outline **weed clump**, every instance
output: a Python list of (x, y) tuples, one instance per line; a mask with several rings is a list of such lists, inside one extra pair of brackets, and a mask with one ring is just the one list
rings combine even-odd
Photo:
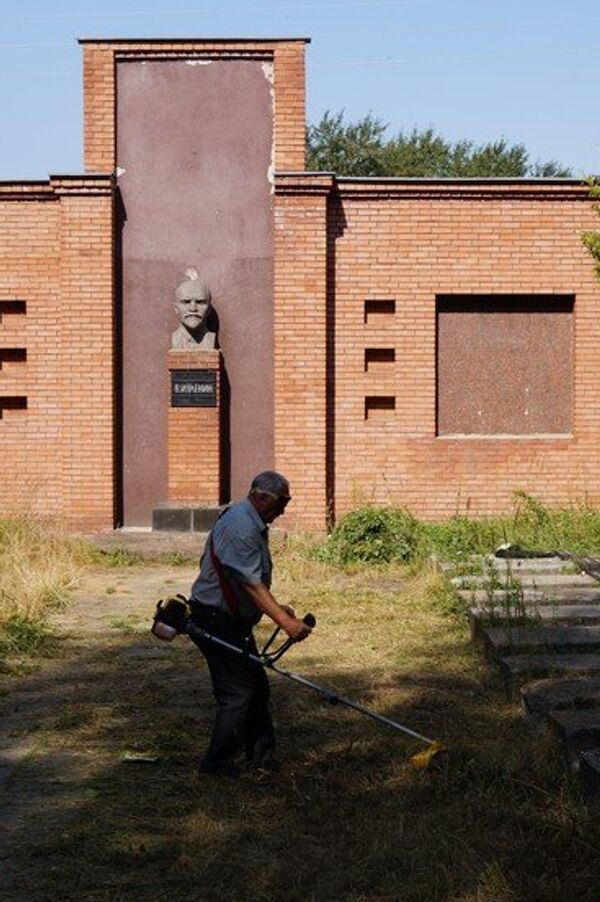
[(382, 563), (396, 562), (407, 563), (412, 560), (418, 543), (418, 521), (407, 511), (401, 508), (387, 507), (380, 508), (363, 507), (346, 515), (334, 529), (324, 543), (318, 547), (315, 556), (319, 559), (332, 563), (345, 564), (355, 562)]

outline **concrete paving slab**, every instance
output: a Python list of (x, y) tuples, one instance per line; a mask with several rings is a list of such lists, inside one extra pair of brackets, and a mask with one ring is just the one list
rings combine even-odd
[(566, 759), (573, 770), (579, 769), (580, 755), (583, 751), (597, 750), (600, 745), (600, 710), (592, 710), (576, 711), (567, 710), (563, 711), (551, 711), (548, 716), (548, 721), (560, 738), (564, 748)]
[[(541, 605), (533, 603), (526, 605), (526, 612), (527, 620), (538, 621), (542, 624), (600, 624), (600, 605), (591, 604), (551, 605)], [(508, 620), (500, 608), (492, 613), (487, 607), (474, 607), (469, 609), (468, 615), (472, 638), (478, 638), (484, 629), (489, 626), (496, 625), (500, 626)], [(511, 625), (520, 625), (512, 619)]]
[(600, 708), (600, 677), (593, 678), (561, 679), (545, 679), (527, 683), (521, 690), (521, 700), (527, 717), (534, 722), (540, 724), (545, 722), (550, 711), (567, 709), (584, 710)]
[(547, 626), (542, 625), (523, 627), (490, 627), (483, 630), (483, 638), (487, 653), (493, 657), (506, 653), (518, 654), (527, 652), (544, 653), (548, 651), (561, 653), (595, 651), (600, 649), (600, 626)]
[[(575, 573), (570, 574), (558, 573), (539, 573), (513, 572), (512, 577), (519, 580), (524, 588), (535, 589), (547, 591), (557, 589), (588, 587), (600, 591), (597, 581), (587, 574)], [(485, 589), (486, 583), (489, 584), (489, 575), (483, 575), (454, 577), (451, 581), (454, 585), (468, 589), (475, 587)], [(508, 579), (508, 574), (499, 574), (501, 580)]]
[[(597, 583), (593, 585), (574, 587), (551, 587), (534, 589), (524, 588), (522, 594), (522, 602), (527, 603), (552, 604), (557, 602), (562, 603), (600, 603), (600, 587)], [(507, 591), (499, 590), (491, 593), (481, 589), (462, 589), (457, 591), (460, 597), (474, 605), (493, 605), (501, 608), (506, 599)]]
[(566, 569), (573, 566), (573, 562), (567, 558), (562, 558), (558, 556), (537, 558), (514, 558), (510, 559), (498, 558), (493, 555), (489, 555), (484, 558), (484, 563), (495, 568), (501, 572), (505, 571), (509, 569), (523, 573), (558, 573), (562, 572)]

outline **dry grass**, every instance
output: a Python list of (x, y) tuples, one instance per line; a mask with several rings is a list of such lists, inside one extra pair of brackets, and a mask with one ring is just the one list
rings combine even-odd
[[(323, 703), (313, 694), (273, 675), (273, 700), (284, 770), (267, 781), (194, 778), (195, 763), (211, 729), (212, 705), (204, 666), (195, 648), (181, 638), (163, 656), (155, 657), (151, 638), (109, 629), (105, 648), (97, 641), (63, 664), (57, 700), (37, 729), (37, 755), (30, 768), (75, 752), (90, 763), (80, 779), (72, 762), (68, 780), (45, 807), (41, 802), (10, 859), (10, 869), (26, 881), (14, 900), (112, 900), (220, 900), (309, 900), (313, 902), (566, 902), (595, 902), (600, 897), (599, 824), (583, 809), (575, 780), (565, 773), (553, 743), (524, 725), (517, 703), (507, 700), (497, 675), (470, 644), (465, 623), (444, 613), (444, 586), (434, 570), (412, 576), (400, 567), (340, 569), (307, 559), (301, 542), (290, 542), (276, 549), (276, 591), (281, 599), (317, 616), (318, 625), (310, 639), (293, 649), (281, 663), (444, 742), (449, 752), (426, 773), (413, 770), (407, 759), (419, 746), (355, 713)], [(157, 764), (127, 763), (122, 756), (131, 751), (159, 756)]]
[(84, 565), (90, 562), (90, 553), (84, 544), (61, 535), (55, 528), (28, 518), (16, 518), (9, 520), (0, 520), (0, 618), (4, 620), (16, 614), (30, 618), (43, 617), (48, 607), (64, 601), (68, 588), (74, 584)]
[(93, 552), (85, 543), (64, 537), (56, 528), (30, 518), (16, 518), (0, 521), (0, 646), (7, 650), (26, 650), (39, 644), (43, 638), (45, 621), (49, 612), (64, 603), (69, 589), (75, 584), (84, 567), (92, 560)]

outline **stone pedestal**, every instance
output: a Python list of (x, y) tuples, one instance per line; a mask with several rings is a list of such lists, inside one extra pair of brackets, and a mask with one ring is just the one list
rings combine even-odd
[(179, 506), (185, 504), (195, 508), (219, 506), (220, 497), (220, 351), (190, 351), (170, 350), (167, 356), (170, 391), (168, 414), (168, 502)]

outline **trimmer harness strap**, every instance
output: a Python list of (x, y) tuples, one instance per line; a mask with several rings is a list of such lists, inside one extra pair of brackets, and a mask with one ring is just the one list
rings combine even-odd
[(216, 554), (214, 547), (213, 537), (211, 532), (209, 539), (208, 548), (212, 564), (217, 575), (222, 593), (232, 616), (236, 616), (239, 611), (239, 601), (225, 573), (223, 566)]

